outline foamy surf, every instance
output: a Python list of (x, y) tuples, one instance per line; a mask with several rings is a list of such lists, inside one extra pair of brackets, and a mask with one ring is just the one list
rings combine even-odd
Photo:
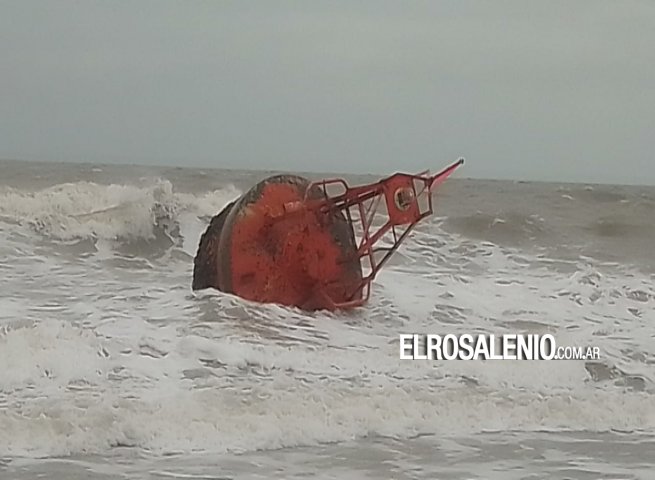
[[(9, 455), (42, 457), (101, 452), (116, 446), (133, 446), (158, 454), (170, 452), (237, 452), (315, 445), (378, 435), (407, 438), (419, 435), (466, 435), (494, 431), (651, 431), (654, 427), (652, 367), (638, 359), (649, 354), (648, 324), (628, 312), (634, 305), (651, 304), (653, 292), (632, 274), (607, 279), (595, 270), (560, 276), (540, 267), (513, 283), (499, 281), (501, 272), (509, 281), (523, 268), (488, 246), (489, 255), (482, 255), (476, 262), (491, 273), (473, 278), (444, 272), (436, 284), (426, 272), (411, 276), (400, 267), (383, 276), (371, 308), (352, 315), (313, 315), (274, 306), (260, 306), (219, 294), (191, 296), (180, 288), (172, 293), (161, 287), (131, 285), (129, 292), (93, 293), (97, 287), (83, 288), (77, 294), (94, 296), (97, 303), (84, 311), (51, 302), (34, 304), (26, 314), (32, 321), (5, 324), (0, 341), (0, 363), (7, 366), (0, 374), (5, 409), (0, 417), (3, 439), (0, 450)], [(608, 367), (622, 373), (594, 380), (584, 362), (495, 363), (455, 362), (444, 364), (398, 361), (397, 331), (402, 330), (459, 332), (472, 330), (556, 331), (559, 341), (577, 344), (591, 341), (602, 347)], [(615, 331), (630, 327), (636, 337), (617, 347)], [(589, 329), (569, 329), (581, 313), (594, 321)], [(552, 311), (526, 311), (522, 305), (548, 301)], [(609, 310), (614, 307), (614, 316), (607, 320), (596, 312)], [(542, 286), (537, 292), (530, 287), (538, 281)], [(623, 281), (622, 293), (613, 286)], [(624, 356), (630, 348), (632, 360)]]
[[(192, 257), (209, 218), (242, 192), (244, 186), (220, 173), (207, 189), (181, 191), (178, 180), (159, 177), (122, 183), (85, 180), (33, 189), (0, 187), (0, 377), (0, 473), (4, 457), (10, 468), (60, 456), (69, 469), (82, 462), (89, 475), (119, 474), (123, 465), (156, 460), (157, 471), (173, 477), (183, 475), (174, 466), (196, 461), (199, 476), (207, 476), (215, 463), (253, 457), (263, 465), (275, 465), (279, 455), (321, 457), (319, 452), (375, 458), (410, 447), (425, 451), (425, 472), (436, 455), (467, 455), (471, 444), (502, 442), (509, 436), (541, 452), (540, 441), (552, 441), (548, 451), (573, 452), (582, 440), (630, 438), (631, 445), (647, 444), (655, 430), (652, 314), (655, 304), (652, 273), (632, 258), (609, 258), (594, 251), (612, 239), (558, 220), (552, 210), (473, 213), (451, 189), (437, 199), (438, 217), (418, 228), (374, 285), (372, 303), (351, 313), (308, 313), (272, 305), (259, 305), (214, 291), (190, 292)], [(599, 346), (602, 359), (594, 362), (400, 362), (397, 341), (400, 333), (471, 333), (551, 333), (562, 344)], [(574, 236), (579, 230), (595, 237), (589, 250), (547, 244), (547, 240)], [(593, 202), (584, 193), (613, 202), (599, 190), (571, 190), (569, 203)], [(561, 193), (552, 187), (553, 209), (561, 215)], [(622, 209), (621, 201), (634, 196), (618, 195), (615, 200)], [(115, 454), (123, 459), (107, 467)], [(493, 198), (493, 183), (486, 195)]]

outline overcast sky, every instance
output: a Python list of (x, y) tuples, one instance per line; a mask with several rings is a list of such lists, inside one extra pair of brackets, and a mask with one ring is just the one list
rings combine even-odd
[(459, 176), (475, 177), (655, 184), (655, 1), (377, 1), (101, 1), (0, 1), (0, 158), (136, 163), (236, 168), (387, 173), (440, 167), (462, 155), (468, 159)]

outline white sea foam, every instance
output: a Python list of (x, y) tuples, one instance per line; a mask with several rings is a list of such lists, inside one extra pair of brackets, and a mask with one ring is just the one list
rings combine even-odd
[[(407, 438), (421, 433), (443, 436), (468, 435), (485, 431), (655, 431), (652, 317), (655, 301), (652, 278), (634, 269), (584, 258), (562, 260), (473, 240), (447, 232), (440, 219), (419, 228), (375, 284), (370, 305), (354, 312), (309, 314), (273, 305), (258, 305), (216, 292), (190, 293), (190, 258), (167, 255), (151, 258), (120, 254), (110, 241), (118, 236), (152, 235), (154, 210), (164, 205), (178, 224), (184, 251), (192, 256), (207, 216), (215, 213), (238, 192), (230, 188), (199, 195), (177, 193), (165, 182), (143, 187), (69, 184), (34, 193), (4, 190), (1, 215), (14, 220), (0, 223), (1, 290), (0, 303), (0, 456), (47, 456), (106, 451), (116, 445), (135, 446), (155, 453), (248, 451), (343, 441), (373, 435)], [(560, 345), (600, 346), (602, 359), (593, 365), (580, 362), (402, 362), (397, 359), (399, 333), (507, 333), (553, 333)], [(102, 251), (82, 258), (50, 247), (46, 240), (90, 237), (108, 242)], [(29, 235), (17, 222), (41, 227), (38, 235)]]

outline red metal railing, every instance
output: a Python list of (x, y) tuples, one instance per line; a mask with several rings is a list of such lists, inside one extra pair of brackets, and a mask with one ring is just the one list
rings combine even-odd
[[(456, 170), (464, 162), (463, 158), (459, 160), (435, 175), (430, 176), (428, 172), (413, 175), (398, 173), (374, 183), (351, 187), (342, 179), (330, 179), (318, 181), (311, 184), (307, 191), (308, 197), (318, 186), (326, 197), (322, 200), (305, 199), (305, 205), (328, 214), (341, 211), (355, 232), (359, 231), (359, 239), (357, 243), (356, 259), (348, 259), (348, 261), (367, 259), (369, 268), (364, 275), (360, 284), (353, 292), (349, 302), (335, 303), (324, 294), (325, 300), (335, 308), (346, 308), (360, 305), (366, 302), (370, 295), (370, 285), (377, 274), (413, 229), (420, 221), (433, 213), (432, 192)], [(374, 228), (374, 219), (383, 197), (385, 201), (386, 211), (386, 221)], [(387, 235), (391, 245), (374, 247)], [(335, 195), (330, 195), (329, 188), (334, 186), (342, 188), (341, 192)], [(421, 208), (420, 200), (426, 201), (425, 208)], [(383, 255), (379, 258), (375, 258), (378, 253)]]

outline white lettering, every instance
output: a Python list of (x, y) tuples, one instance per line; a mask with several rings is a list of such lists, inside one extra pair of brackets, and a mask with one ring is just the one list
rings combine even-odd
[(533, 360), (533, 337), (532, 333), (527, 335), (522, 335), (518, 336), (517, 341), (517, 359), (522, 360)]
[(427, 335), (426, 342), (426, 349), (427, 357), (432, 360), (442, 360), (441, 349), (441, 345), (442, 341), (440, 335)]
[(540, 357), (546, 360), (553, 360), (557, 353), (556, 343), (554, 338), (551, 334), (546, 334), (540, 338), (539, 345), (539, 351)]
[(491, 334), (489, 342), (490, 344), (490, 354), (489, 359), (492, 360), (502, 360), (502, 355), (496, 353), (496, 339), (495, 335)]
[(407, 340), (412, 339), (413, 335), (404, 334), (400, 334), (400, 360), (413, 360), (413, 352), (407, 355), (408, 347), (410, 350), (412, 346), (407, 344)]
[(600, 347), (557, 346), (554, 336), (550, 334), (541, 335), (531, 334), (504, 334), (498, 338), (494, 335), (448, 334), (444, 336), (439, 335), (399, 334), (399, 359), (404, 360), (479, 360), (587, 360), (600, 358)]
[[(503, 336), (503, 358), (507, 360), (517, 360), (516, 350), (516, 346), (517, 336), (512, 334), (508, 334)], [(515, 352), (510, 354), (510, 351)]]
[[(443, 355), (446, 360), (452, 360), (457, 359), (459, 350), (458, 339), (455, 335), (451, 334), (447, 334), (443, 340)], [(451, 345), (450, 349), (448, 346), (449, 342)]]
[(413, 336), (413, 349), (414, 359), (417, 360), (425, 360), (429, 359), (427, 353), (422, 355), (420, 347), (420, 336), (416, 334), (414, 335)]
[[(472, 335), (465, 334), (460, 337), (460, 348), (461, 346), (459, 358), (462, 360), (472, 360), (474, 356), (473, 339)], [(466, 355), (461, 352), (462, 350), (468, 353)]]
[(489, 343), (487, 337), (480, 335), (477, 337), (475, 349), (474, 359), (477, 360), (481, 357), (485, 360), (489, 359)]

